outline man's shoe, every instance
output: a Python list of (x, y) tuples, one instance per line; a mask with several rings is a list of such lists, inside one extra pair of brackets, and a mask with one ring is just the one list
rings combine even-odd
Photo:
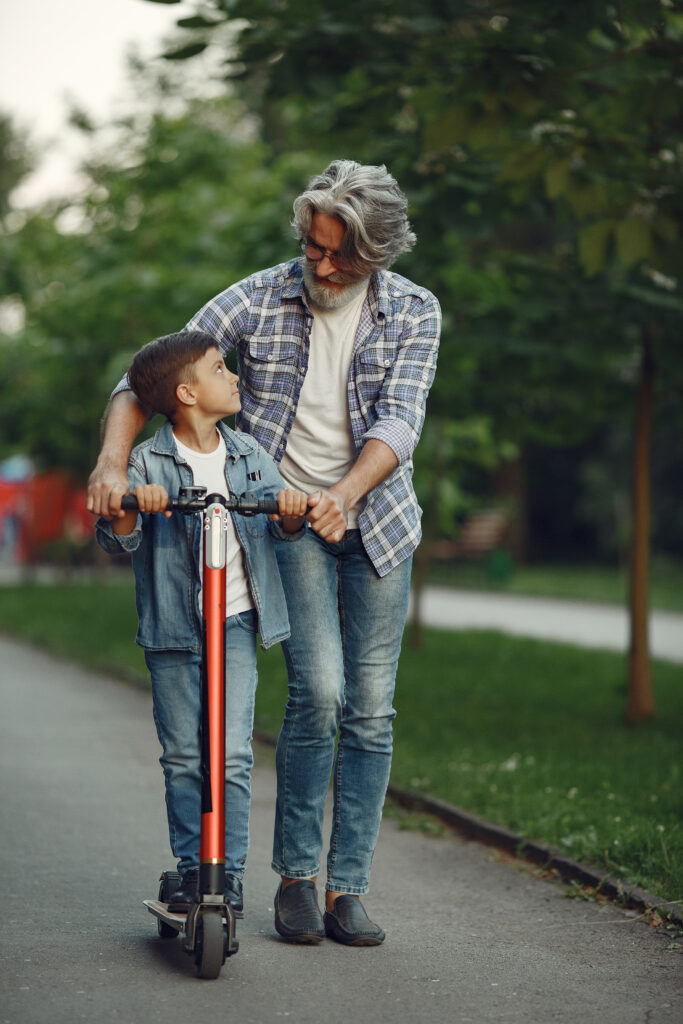
[(372, 946), (381, 944), (384, 940), (385, 936), (383, 929), (369, 919), (363, 906), (359, 899), (349, 894), (342, 894), (335, 899), (333, 911), (326, 911), (324, 917), (324, 928), (328, 937), (340, 943), (351, 946)]
[(169, 912), (174, 913), (187, 913), (194, 902), (198, 887), (199, 873), (199, 869), (197, 867), (188, 869), (182, 875), (180, 886), (170, 899), (168, 906)]
[(288, 942), (303, 944), (317, 944), (324, 938), (325, 932), (322, 916), (318, 907), (316, 887), (312, 880), (300, 880), (283, 887), (281, 883), (275, 896), (275, 926), (278, 933)]
[(234, 875), (226, 873), (225, 880), (225, 898), (231, 905), (236, 918), (242, 919), (244, 917), (243, 902), (243, 885), (241, 879)]

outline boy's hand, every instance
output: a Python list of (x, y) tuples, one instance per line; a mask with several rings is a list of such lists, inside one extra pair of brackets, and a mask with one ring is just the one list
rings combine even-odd
[(168, 498), (168, 494), (166, 490), (163, 486), (155, 484), (139, 485), (132, 493), (137, 499), (139, 510), (146, 513), (153, 514), (163, 512), (164, 516), (168, 519), (172, 514), (171, 510), (167, 510)]
[(285, 532), (292, 533), (300, 529), (303, 524), (308, 505), (308, 497), (304, 492), (289, 489), (278, 492), (277, 499), (280, 514), (268, 517), (274, 521), (280, 519), (282, 527)]
[[(139, 485), (132, 493), (137, 500), (139, 511), (151, 514), (162, 512), (167, 519), (171, 516), (172, 512), (166, 509), (168, 501), (168, 494), (163, 486), (154, 484)], [(134, 530), (138, 512), (134, 510), (121, 510), (121, 516), (113, 519), (112, 529), (115, 535), (130, 535)]]

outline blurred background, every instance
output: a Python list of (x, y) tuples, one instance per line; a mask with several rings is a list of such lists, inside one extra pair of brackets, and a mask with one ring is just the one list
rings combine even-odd
[[(348, 0), (315, 5), (298, 0), (63, 0), (0, 5), (0, 581), (0, 628), (124, 678), (146, 679), (140, 652), (133, 649), (134, 605), (130, 583), (103, 586), (101, 555), (84, 504), (85, 485), (99, 449), (99, 423), (110, 393), (138, 347), (155, 336), (177, 330), (214, 294), (252, 272), (299, 255), (290, 223), (292, 200), (331, 159), (342, 157), (388, 166), (407, 194), (418, 243), (393, 269), (436, 292), (444, 314), (439, 366), (414, 467), (425, 532), (414, 565), (412, 647), (401, 660), (395, 775), (401, 785), (423, 789), (674, 896), (679, 892), (683, 854), (680, 797), (681, 665), (657, 662), (657, 718), (647, 641), (650, 609), (683, 612), (683, 484), (682, 407), (683, 5), (676, 0)], [(433, 585), (610, 602), (629, 609), (628, 657), (484, 634), (422, 633), (420, 593)], [(280, 663), (260, 669), (259, 726), (277, 731), (285, 697)], [(46, 567), (73, 576), (70, 586), (23, 587)], [(622, 727), (628, 724), (649, 720), (636, 736)]]
[[(44, 559), (94, 559), (91, 524), (82, 513), (84, 484), (98, 452), (99, 422), (110, 392), (136, 349), (150, 338), (179, 328), (212, 294), (257, 269), (297, 254), (289, 222), (291, 204), (309, 176), (337, 156), (387, 164), (407, 193), (419, 245), (394, 268), (436, 292), (445, 313), (440, 363), (416, 464), (416, 483), (428, 513), (416, 580), (475, 579), (478, 585), (502, 585), (526, 566), (604, 568), (624, 600), (634, 538), (652, 552), (655, 574), (670, 595), (680, 591), (683, 524), (681, 285), (681, 43), (683, 15), (674, 0), (637, 0), (621, 3), (455, 0), (328, 4), (316, 11), (298, 0), (209, 0), (205, 4), (128, 0), (94, 5), (77, 0), (47, 6), (35, 1), (3, 7), (0, 113), (0, 529), (2, 560), (27, 564)], [(55, 488), (56, 501), (45, 502), (42, 487)], [(650, 570), (642, 559), (641, 590)]]

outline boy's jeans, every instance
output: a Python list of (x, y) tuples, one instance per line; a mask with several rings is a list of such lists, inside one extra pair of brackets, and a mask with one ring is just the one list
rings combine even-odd
[[(145, 650), (145, 659), (152, 678), (154, 718), (163, 753), (160, 759), (164, 771), (170, 842), (180, 873), (198, 865), (200, 830), (200, 745), (199, 734), (201, 687), (201, 657), (188, 651), (157, 651)], [(256, 612), (248, 611), (227, 618), (225, 625), (226, 701), (226, 871), (241, 878), (244, 873), (249, 840), (250, 787), (253, 758), (251, 745), (256, 681)]]
[[(279, 874), (292, 878), (311, 878), (319, 873), (324, 804), (332, 770), (334, 801), (332, 832), (327, 863), (327, 890), (359, 894), (367, 893), (371, 866), (391, 765), (394, 684), (408, 604), (411, 563), (410, 557), (381, 579), (364, 551), (358, 530), (348, 531), (340, 543), (326, 543), (309, 528), (298, 542), (276, 541), (276, 553), (287, 600), (292, 637), (283, 643), (289, 678), (289, 695), (277, 749), (278, 790), (272, 867)], [(339, 726), (339, 741), (335, 759), (335, 740)]]

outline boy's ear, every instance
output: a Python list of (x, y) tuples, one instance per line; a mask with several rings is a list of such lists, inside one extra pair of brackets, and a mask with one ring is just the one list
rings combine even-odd
[(184, 405), (194, 405), (196, 402), (196, 396), (191, 386), (186, 383), (182, 383), (177, 385), (175, 393), (177, 401)]

